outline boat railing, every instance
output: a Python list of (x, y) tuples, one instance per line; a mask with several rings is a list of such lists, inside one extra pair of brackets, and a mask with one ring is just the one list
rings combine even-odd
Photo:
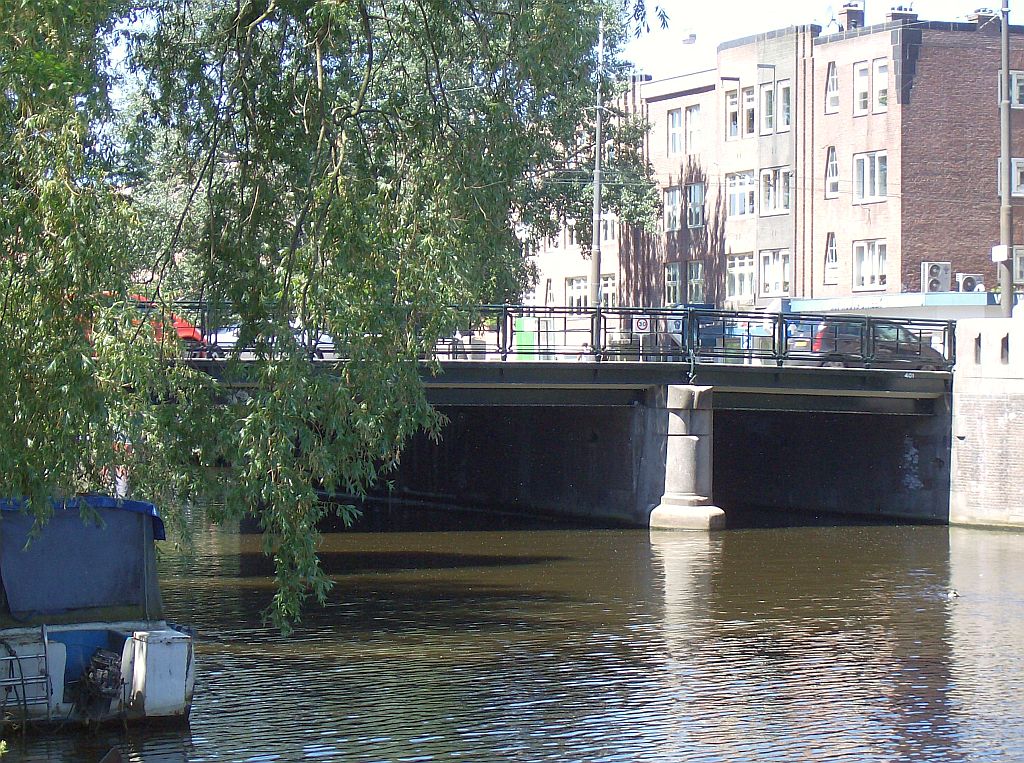
[(28, 707), (46, 704), (47, 710), (47, 719), (50, 719), (50, 698), (52, 691), (48, 667), (48, 640), (45, 626), (42, 626), (40, 644), (42, 651), (24, 654), (15, 651), (14, 647), (5, 641), (0, 640), (0, 644), (5, 648), (0, 654), (0, 701), (7, 710), (15, 711), (20, 708), (26, 721), (28, 717)]

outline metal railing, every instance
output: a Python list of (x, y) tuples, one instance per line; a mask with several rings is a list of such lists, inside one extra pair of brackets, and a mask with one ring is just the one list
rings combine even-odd
[(687, 307), (649, 308), (624, 307), (606, 308), (541, 307), (500, 305), (480, 308), (478, 324), (438, 347), (442, 357), (467, 359), (715, 362), (772, 365), (807, 365), (906, 368), (946, 370), (955, 362), (954, 322), (946, 321), (837, 315), (746, 312)]
[[(950, 370), (955, 360), (954, 321), (826, 314), (746, 312), (683, 306), (658, 308), (490, 305), (466, 309), (465, 325), (437, 343), (434, 356), (445, 360), (562, 361), (718, 362), (763, 365), (796, 365)], [(199, 302), (175, 302), (164, 308), (180, 320), (191, 321), (204, 338), (206, 356), (253, 353), (257, 348), (239, 344), (237, 329), (222, 307)], [(345, 353), (326, 332), (292, 329), (296, 340), (308, 348), (312, 357), (328, 360), (344, 359)]]

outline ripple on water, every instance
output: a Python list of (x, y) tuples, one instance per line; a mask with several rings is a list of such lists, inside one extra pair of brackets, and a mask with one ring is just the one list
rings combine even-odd
[[(628, 531), (358, 534), (327, 536), (328, 570), (337, 582), (326, 608), (311, 610), (294, 636), (285, 639), (261, 625), (270, 588), (246, 538), (202, 537), (194, 560), (163, 559), (166, 608), (173, 619), (197, 625), (199, 677), (191, 724), (187, 730), (14, 743), (10, 760), (95, 761), (115, 743), (134, 761), (426, 761), (431, 760), (522, 761), (971, 761), (1024, 759), (1024, 655), (1018, 635), (1024, 631), (1024, 536), (931, 528), (855, 527), (731, 531), (715, 535), (657, 536)], [(944, 593), (952, 586), (962, 594), (952, 605)]]

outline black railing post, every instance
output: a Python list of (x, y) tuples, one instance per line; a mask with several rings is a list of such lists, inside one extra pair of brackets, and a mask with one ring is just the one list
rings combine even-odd
[(591, 317), (591, 347), (596, 361), (600, 361), (604, 351), (604, 338), (602, 335), (602, 304), (598, 302)]
[(499, 350), (502, 361), (506, 361), (509, 354), (511, 342), (510, 338), (512, 333), (510, 323), (511, 318), (509, 312), (508, 305), (503, 304), (501, 310), (498, 333)]
[(782, 367), (787, 349), (787, 328), (784, 314), (780, 311), (774, 318), (776, 323), (773, 342), (774, 346), (773, 349), (777, 367)]

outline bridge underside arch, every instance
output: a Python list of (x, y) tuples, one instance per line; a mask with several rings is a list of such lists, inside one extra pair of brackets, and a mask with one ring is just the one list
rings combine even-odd
[(910, 416), (789, 411), (716, 410), (714, 416), (714, 503), (735, 515), (748, 510), (899, 517), (920, 521), (948, 522), (949, 515), (950, 457), (950, 418), (940, 405), (940, 410), (928, 416)]

